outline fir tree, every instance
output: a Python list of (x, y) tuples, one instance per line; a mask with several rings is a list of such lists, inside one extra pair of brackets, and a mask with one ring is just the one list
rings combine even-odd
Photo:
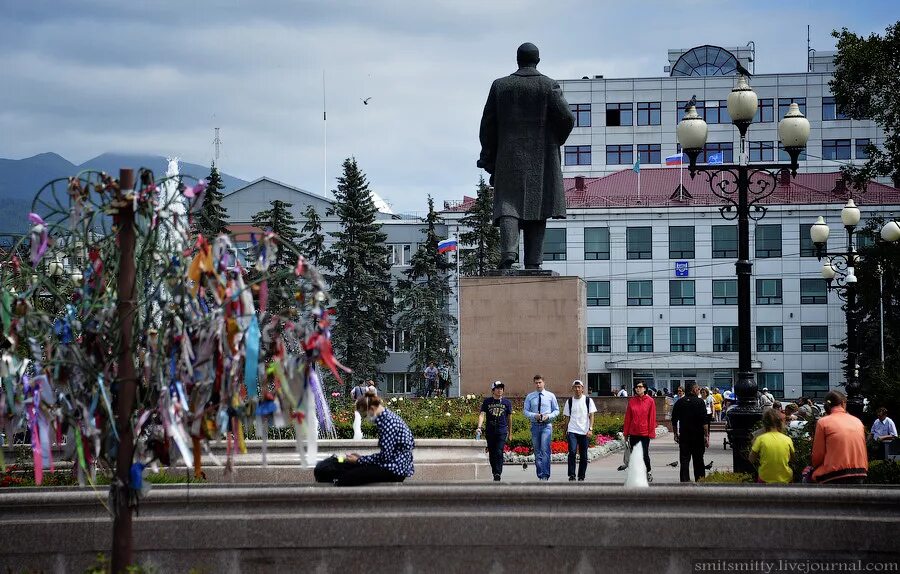
[[(274, 199), (270, 204), (271, 208), (257, 213), (252, 216), (252, 221), (254, 225), (264, 231), (271, 230), (277, 237), (278, 252), (269, 269), (269, 274), (272, 278), (268, 280), (269, 302), (268, 308), (274, 313), (281, 312), (293, 303), (294, 283), (295, 279), (292, 274), (279, 273), (292, 268), (296, 265), (297, 240), (298, 236), (296, 220), (290, 210), (293, 204)], [(251, 279), (255, 277), (255, 273), (251, 273)], [(273, 277), (281, 275), (278, 280)]]
[(330, 249), (321, 257), (322, 267), (327, 270), (326, 277), (330, 286), (329, 292), (335, 300), (334, 325), (332, 329), (332, 341), (336, 356), (342, 363), (354, 371), (343, 378), (347, 391), (360, 379), (373, 377), (378, 365), (388, 358), (387, 344), (392, 330), (393, 302), (391, 275), (390, 249), (385, 242), (387, 237), (376, 220), (377, 211), (372, 201), (366, 176), (359, 168), (354, 157), (343, 162), (343, 173), (334, 192), (336, 202), (327, 214), (338, 216), (341, 230), (330, 234), (335, 240)]
[(228, 221), (227, 209), (221, 204), (224, 196), (221, 190), (225, 189), (221, 176), (213, 162), (209, 176), (206, 177), (207, 185), (202, 204), (199, 210), (194, 214), (193, 223), (194, 235), (201, 234), (211, 241), (221, 233), (228, 233)]
[(304, 213), (305, 222), (302, 228), (298, 244), (300, 251), (314, 266), (318, 266), (320, 259), (324, 253), (325, 249), (324, 245), (325, 239), (322, 228), (321, 219), (313, 206), (309, 205)]
[(408, 368), (412, 372), (421, 373), (430, 362), (452, 368), (455, 364), (451, 345), (450, 330), (456, 323), (456, 318), (449, 314), (448, 304), (451, 293), (448, 271), (452, 266), (444, 255), (438, 252), (438, 243), (442, 238), (437, 235), (436, 224), (440, 221), (434, 210), (433, 200), (429, 195), (428, 200), (429, 211), (425, 221), (427, 226), (421, 230), (426, 236), (411, 259), (410, 267), (406, 272), (406, 279), (399, 282), (398, 289), (399, 313), (396, 326), (407, 333), (410, 338), (411, 361)]
[(496, 269), (500, 262), (500, 242), (499, 229), (493, 225), (493, 189), (481, 177), (478, 184), (476, 200), (460, 220), (460, 225), (470, 230), (460, 235), (460, 243), (471, 248), (460, 252), (462, 256), (461, 263), (461, 274), (471, 276), (484, 276), (487, 270)]

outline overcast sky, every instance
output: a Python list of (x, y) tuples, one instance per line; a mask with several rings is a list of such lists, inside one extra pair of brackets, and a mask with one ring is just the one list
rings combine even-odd
[[(264, 175), (319, 194), (333, 188), (344, 158), (355, 155), (374, 189), (399, 211), (422, 212), (427, 193), (439, 201), (473, 193), (477, 181), (478, 123), (491, 80), (514, 71), (516, 46), (527, 40), (540, 46), (542, 72), (559, 80), (603, 73), (607, 77), (662, 76), (668, 49), (710, 44), (731, 47), (756, 42), (758, 73), (803, 71), (806, 64), (806, 24), (812, 26), (812, 48), (833, 50), (832, 28), (847, 27), (859, 33), (881, 32), (900, 17), (900, 2), (798, 0), (794, 2), (669, 0), (665, 2), (545, 0), (267, 1), (159, 0), (0, 0), (0, 157), (17, 159), (52, 150), (77, 164), (106, 151), (176, 155), (195, 163), (208, 164), (213, 156), (213, 127), (221, 127), (220, 169), (248, 181)], [(327, 144), (322, 102), (327, 102)]]

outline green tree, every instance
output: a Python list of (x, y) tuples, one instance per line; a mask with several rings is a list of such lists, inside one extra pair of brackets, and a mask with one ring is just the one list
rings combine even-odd
[(397, 327), (407, 333), (411, 340), (409, 347), (411, 358), (408, 370), (420, 374), (430, 362), (451, 367), (455, 365), (449, 330), (456, 325), (456, 318), (450, 314), (448, 304), (451, 294), (449, 270), (452, 266), (444, 255), (438, 252), (438, 242), (443, 238), (438, 236), (436, 226), (440, 221), (434, 209), (433, 199), (429, 195), (428, 200), (429, 211), (422, 230), (426, 239), (421, 243), (412, 258), (404, 280), (398, 282), (399, 313), (397, 319)]
[(222, 203), (224, 195), (221, 191), (226, 188), (214, 163), (212, 163), (210, 174), (206, 178), (207, 186), (201, 207), (194, 215), (193, 221), (194, 235), (200, 234), (211, 240), (220, 234), (228, 232), (228, 219), (227, 210)]
[(460, 220), (460, 225), (470, 230), (460, 235), (460, 244), (473, 248), (462, 251), (461, 268), (461, 274), (469, 276), (483, 276), (489, 270), (496, 269), (500, 262), (500, 242), (499, 229), (493, 225), (493, 188), (488, 185), (482, 175), (478, 183), (476, 200)]
[(343, 162), (343, 174), (338, 179), (337, 189), (333, 191), (336, 201), (327, 215), (337, 215), (340, 222), (340, 230), (329, 234), (335, 239), (332, 246), (321, 258), (332, 297), (336, 300), (332, 341), (336, 356), (342, 363), (354, 371), (344, 378), (346, 393), (360, 378), (365, 379), (373, 376), (379, 364), (385, 361), (388, 355), (387, 342), (391, 335), (393, 311), (393, 295), (391, 281), (391, 249), (385, 242), (387, 237), (376, 220), (377, 211), (373, 203), (365, 174), (359, 168), (354, 157)]
[(886, 28), (884, 36), (873, 34), (866, 38), (844, 29), (831, 33), (837, 40), (837, 52), (834, 76), (830, 83), (837, 107), (837, 111), (853, 119), (871, 119), (881, 127), (885, 135), (883, 149), (871, 144), (868, 148), (869, 159), (862, 166), (849, 166), (843, 169), (855, 182), (862, 186), (875, 177), (882, 176), (891, 177), (896, 185), (900, 184), (900, 21)]
[[(254, 225), (264, 231), (272, 231), (277, 237), (277, 254), (269, 269), (269, 277), (267, 284), (269, 295), (268, 309), (273, 313), (281, 313), (293, 304), (295, 276), (287, 271), (295, 267), (297, 259), (297, 222), (291, 212), (293, 204), (278, 200), (272, 200), (270, 209), (261, 211), (252, 216), (252, 221)], [(251, 272), (251, 279), (256, 279), (256, 272)]]
[(318, 266), (319, 261), (325, 250), (324, 244), (325, 238), (322, 227), (321, 219), (313, 206), (309, 205), (304, 213), (305, 222), (301, 230), (300, 236), (298, 240), (298, 246), (301, 252), (313, 265)]

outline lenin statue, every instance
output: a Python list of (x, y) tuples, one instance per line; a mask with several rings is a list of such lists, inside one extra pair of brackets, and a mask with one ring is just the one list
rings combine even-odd
[(524, 43), (517, 50), (518, 71), (494, 81), (484, 109), (480, 127), (481, 153), (477, 165), (491, 174), (490, 182), (494, 187), (493, 221), (500, 228), (501, 244), (501, 269), (509, 269), (518, 256), (519, 230), (524, 234), (524, 261), (526, 269), (539, 269), (542, 262), (544, 233), (547, 218), (565, 218), (566, 206), (561, 167), (560, 148), (574, 127), (575, 119), (557, 82), (537, 71), (536, 67), (540, 60), (538, 49), (534, 44)]

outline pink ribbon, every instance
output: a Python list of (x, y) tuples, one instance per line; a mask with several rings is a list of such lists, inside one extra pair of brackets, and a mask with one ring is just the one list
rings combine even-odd
[[(48, 249), (48, 237), (49, 235), (45, 221), (38, 215), (34, 213), (29, 213), (28, 219), (34, 226), (31, 233), (31, 258), (33, 266), (37, 264)], [(39, 231), (35, 230), (38, 226), (42, 226)]]

